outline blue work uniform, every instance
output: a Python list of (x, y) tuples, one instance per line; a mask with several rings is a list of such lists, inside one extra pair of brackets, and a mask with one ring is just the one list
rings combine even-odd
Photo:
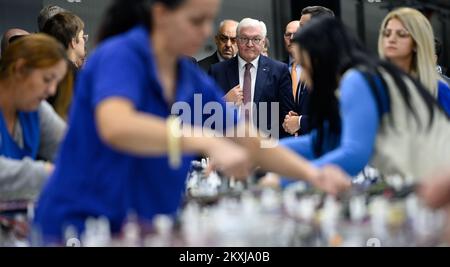
[(5, 121), (1, 112), (0, 113), (0, 156), (7, 158), (19, 160), (28, 157), (32, 159), (36, 159), (39, 150), (40, 140), (40, 128), (38, 112), (18, 112), (18, 119), (22, 130), (23, 140), (23, 147), (19, 146), (9, 132)]
[[(79, 74), (76, 87), (76, 93), (69, 120), (69, 128), (58, 157), (55, 170), (44, 190), (37, 205), (35, 224), (48, 240), (58, 240), (67, 226), (74, 226), (80, 234), (84, 229), (86, 218), (104, 216), (109, 219), (112, 232), (119, 232), (127, 216), (131, 212), (137, 215), (140, 220), (151, 220), (156, 214), (175, 214), (181, 203), (185, 188), (185, 181), (191, 162), (196, 155), (183, 155), (181, 166), (177, 169), (172, 169), (169, 165), (167, 156), (144, 157), (126, 153), (112, 148), (100, 138), (95, 118), (95, 111), (99, 104), (111, 97), (124, 98), (132, 102), (137, 111), (164, 118), (170, 116), (172, 105), (165, 100), (162, 87), (158, 77), (154, 53), (151, 44), (149, 31), (143, 26), (137, 26), (127, 32), (111, 38), (100, 45), (92, 55), (84, 69)], [(175, 102), (182, 103), (194, 110), (202, 110), (210, 102), (218, 103), (225, 111), (225, 104), (221, 98), (221, 92), (218, 86), (187, 58), (180, 58), (177, 63), (178, 67)], [(201, 93), (201, 104), (193, 101)], [(234, 124), (237, 117), (231, 116)], [(203, 115), (202, 122), (208, 117)]]

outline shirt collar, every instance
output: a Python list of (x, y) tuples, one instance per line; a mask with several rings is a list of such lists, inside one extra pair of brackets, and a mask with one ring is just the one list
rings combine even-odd
[[(245, 60), (240, 57), (240, 55), (236, 56), (238, 57), (238, 63), (239, 69), (240, 69), (244, 68), (247, 63)], [(258, 67), (258, 65), (260, 57), (259, 55), (257, 58), (250, 62), (256, 70)]]
[(292, 66), (293, 61), (294, 63), (294, 58), (293, 57), (289, 55), (289, 66)]

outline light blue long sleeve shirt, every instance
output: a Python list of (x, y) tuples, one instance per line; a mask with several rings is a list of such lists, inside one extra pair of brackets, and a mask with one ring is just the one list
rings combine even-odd
[[(324, 140), (323, 148), (324, 154), (319, 157), (315, 157), (313, 150), (313, 141), (317, 134), (315, 129), (308, 135), (297, 138), (294, 137), (281, 140), (281, 144), (286, 147), (291, 149), (305, 158), (312, 161), (312, 164), (319, 167), (329, 164), (334, 164), (340, 167), (352, 176), (356, 175), (367, 165), (370, 160), (374, 150), (375, 140), (379, 125), (379, 116), (377, 104), (370, 87), (368, 83), (360, 71), (351, 70), (342, 79), (340, 85), (340, 109), (342, 124), (341, 136), (332, 136), (329, 134)], [(289, 182), (285, 180), (281, 183), (284, 185)]]

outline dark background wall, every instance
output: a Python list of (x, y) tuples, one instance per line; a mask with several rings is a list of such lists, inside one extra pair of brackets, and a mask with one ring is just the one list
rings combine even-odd
[(40, 9), (42, 5), (42, 1), (28, 0), (0, 0), (0, 32), (3, 33), (7, 29), (11, 28), (16, 27), (22, 28), (28, 31), (37, 31), (37, 24), (36, 19)]
[[(331, 8), (344, 23), (360, 37), (371, 51), (376, 53), (377, 39), (380, 24), (385, 15), (392, 9), (400, 5), (405, 5), (423, 9), (432, 23), (436, 37), (440, 39), (444, 45), (444, 54), (440, 63), (450, 68), (450, 18), (450, 0), (311, 0), (222, 0), (222, 7), (216, 19), (216, 27), (221, 20), (228, 18), (239, 20), (245, 17), (250, 17), (262, 20), (266, 23), (268, 30), (268, 36), (271, 44), (270, 53), (271, 57), (282, 60), (287, 56), (283, 46), (283, 35), (286, 24), (290, 21), (299, 19), (301, 10), (305, 7), (311, 5), (321, 5)], [(33, 32), (37, 30), (36, 19), (40, 9), (45, 5), (52, 4), (57, 4), (79, 15), (86, 22), (86, 31), (90, 36), (90, 40), (95, 40), (96, 32), (103, 13), (112, 0), (0, 0), (0, 34), (9, 28), (18, 27)], [(210, 38), (202, 50), (197, 53), (196, 58), (200, 59), (210, 54), (216, 49), (212, 38)], [(92, 50), (94, 42), (90, 41), (87, 46)]]

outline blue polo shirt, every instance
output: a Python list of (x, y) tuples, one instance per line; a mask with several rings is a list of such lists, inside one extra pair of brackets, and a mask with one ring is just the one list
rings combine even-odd
[[(185, 188), (185, 181), (190, 163), (195, 155), (183, 155), (181, 168), (174, 170), (168, 166), (168, 156), (142, 157), (118, 151), (104, 143), (100, 138), (95, 121), (95, 109), (101, 102), (110, 97), (121, 97), (130, 100), (138, 111), (166, 118), (170, 115), (172, 106), (165, 101), (162, 88), (158, 79), (156, 65), (148, 30), (142, 26), (138, 26), (125, 33), (106, 40), (92, 55), (84, 69), (79, 74), (76, 87), (76, 94), (70, 115), (68, 132), (61, 147), (55, 170), (39, 199), (35, 219), (36, 226), (49, 238), (60, 238), (63, 230), (70, 225), (75, 226), (80, 234), (88, 217), (106, 216), (110, 220), (112, 232), (118, 232), (130, 211), (138, 215), (141, 220), (150, 220), (157, 214), (174, 214), (181, 203)], [(208, 107), (210, 102), (218, 102), (221, 108), (225, 107), (219, 87), (189, 60), (184, 58), (178, 60), (178, 75), (176, 85), (176, 101), (190, 107), (192, 111), (205, 109), (211, 111)], [(201, 94), (201, 102), (194, 101), (196, 94)], [(203, 116), (200, 122), (205, 122), (208, 116)], [(231, 116), (234, 124), (236, 118)]]
[(40, 128), (38, 112), (18, 112), (18, 118), (20, 125), (22, 129), (23, 141), (23, 147), (19, 146), (9, 132), (1, 110), (0, 112), (0, 156), (7, 158), (19, 160), (28, 157), (32, 159), (36, 159), (38, 153), (40, 142)]

